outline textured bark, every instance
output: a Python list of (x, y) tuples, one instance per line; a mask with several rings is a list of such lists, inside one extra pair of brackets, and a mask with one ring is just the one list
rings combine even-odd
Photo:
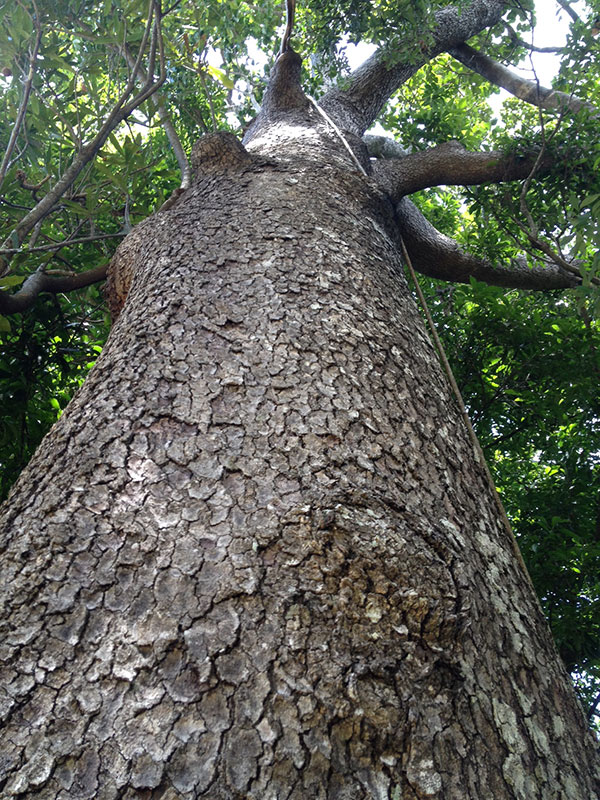
[(55, 800), (71, 798), (189, 798), (273, 800), (418, 800), (591, 800), (598, 797), (596, 748), (507, 533), (401, 273), (393, 206), (372, 178), (365, 178), (316, 113), (306, 106), (258, 127), (245, 153), (227, 137), (214, 137), (196, 151), (197, 180), (175, 205), (140, 224), (125, 242), (113, 268), (134, 278), (125, 305), (91, 376), (38, 451), (4, 507), (1, 570), (6, 593), (1, 640), (2, 796)]

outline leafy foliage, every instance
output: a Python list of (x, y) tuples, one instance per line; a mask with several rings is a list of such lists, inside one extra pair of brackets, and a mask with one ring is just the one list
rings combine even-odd
[[(598, 292), (592, 281), (600, 269), (600, 150), (597, 119), (585, 110), (577, 114), (546, 113), (513, 98), (498, 106), (497, 89), (450, 57), (443, 54), (422, 67), (398, 92), (380, 117), (381, 126), (409, 150), (422, 150), (448, 140), (460, 140), (467, 148), (544, 154), (544, 180), (533, 174), (525, 191), (521, 183), (429, 190), (415, 198), (432, 223), (475, 254), (493, 260), (509, 260), (523, 250), (532, 262), (540, 256), (523, 225), (524, 207), (539, 227), (534, 233), (557, 252), (579, 256), (585, 281), (575, 292), (537, 294), (496, 289), (479, 284), (451, 287), (424, 280), (433, 312), (561, 652), (589, 709), (600, 695), (600, 344)], [(158, 209), (183, 178), (160, 113), (165, 110), (186, 151), (201, 134), (217, 128), (243, 129), (255, 114), (265, 86), (269, 59), (277, 52), (285, 12), (279, 4), (238, 0), (175, 3), (163, 10), (162, 31), (166, 79), (159, 93), (144, 101), (112, 129), (94, 156), (22, 240), (18, 233), (20, 222), (87, 148), (120, 101), (155, 6), (145, 0), (0, 0), (0, 154), (6, 152), (0, 174), (0, 248), (11, 269), (0, 280), (0, 290), (15, 291), (36, 271), (81, 272), (105, 264), (129, 227)], [(91, 367), (109, 329), (99, 290), (92, 287), (73, 294), (41, 297), (28, 313), (0, 317), (1, 491), (3, 495)], [(299, 6), (293, 46), (308, 55), (305, 78), (314, 95), (348, 68), (344, 47), (354, 41), (385, 46), (388, 63), (418, 51), (430, 41), (433, 16), (444, 0), (309, 1)], [(589, 98), (598, 97), (600, 45), (590, 21), (600, 15), (599, 0), (588, 0), (576, 19), (567, 18), (568, 34), (555, 84), (557, 89)], [(534, 24), (532, 5), (526, 1), (507, 11), (504, 22), (472, 42), (498, 61), (515, 64), (526, 55)], [(141, 49), (141, 65), (148, 70), (148, 47)]]
[(0, 475), (0, 491), (3, 498), (28, 461), (50, 426), (56, 421), (83, 380), (101, 350), (106, 333), (106, 323), (102, 300), (96, 288), (91, 287), (81, 296), (72, 295), (61, 302), (46, 296), (36, 306), (35, 314), (25, 314), (15, 318), (10, 331), (3, 333), (0, 354), (0, 456), (2, 471)]

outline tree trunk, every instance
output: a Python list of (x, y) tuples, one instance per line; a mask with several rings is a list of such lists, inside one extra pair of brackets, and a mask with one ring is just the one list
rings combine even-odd
[(210, 137), (196, 152), (197, 181), (175, 205), (139, 225), (122, 247), (116, 266), (135, 275), (126, 305), (91, 376), (44, 442), (4, 508), (2, 570), (8, 598), (1, 647), (3, 796), (35, 798), (188, 798), (457, 800), (590, 800), (599, 796), (595, 746), (537, 605), (402, 275), (392, 206), (373, 181), (364, 176), (317, 112), (304, 111), (305, 122), (278, 119), (254, 133), (249, 154), (226, 137)]

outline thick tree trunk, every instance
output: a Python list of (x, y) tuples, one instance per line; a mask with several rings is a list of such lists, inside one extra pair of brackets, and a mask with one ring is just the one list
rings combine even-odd
[(519, 562), (402, 276), (391, 205), (319, 119), (307, 110), (304, 124), (278, 122), (254, 135), (249, 156), (226, 139), (210, 139), (197, 153), (198, 180), (176, 205), (139, 225), (121, 249), (121, 263), (136, 273), (127, 303), (91, 376), (43, 444), (4, 508), (2, 570), (8, 598), (1, 643), (3, 796), (37, 798), (212, 798), (293, 799), (588, 800), (599, 797), (595, 747)]

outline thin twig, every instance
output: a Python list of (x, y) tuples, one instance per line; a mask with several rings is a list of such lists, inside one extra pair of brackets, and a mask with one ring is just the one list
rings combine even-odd
[(598, 693), (594, 701), (590, 707), (588, 711), (587, 717), (590, 722), (592, 718), (595, 715), (599, 705), (600, 705), (600, 693)]
[[(539, 119), (542, 138), (542, 145), (532, 168), (522, 185), (520, 196), (520, 210), (528, 223), (528, 227), (515, 218), (515, 223), (527, 236), (532, 245), (550, 258), (555, 263), (572, 274), (582, 277), (581, 272), (555, 251), (545, 242), (539, 238), (539, 228), (534, 220), (527, 203), (526, 196), (537, 171), (547, 150), (548, 145), (557, 134), (565, 115), (564, 109), (560, 115), (558, 121), (551, 134), (547, 137), (542, 110), (539, 108)], [(533, 62), (530, 55), (530, 62), (536, 84), (540, 86)]]
[[(538, 231), (538, 227), (534, 221), (526, 201), (526, 197), (534, 177), (538, 169), (547, 150), (547, 143), (545, 132), (544, 118), (541, 109), (538, 109), (538, 113), (542, 138), (542, 144), (532, 167), (528, 175), (523, 182), (520, 195), (520, 208), (521, 212), (527, 220), (532, 235), (537, 237)], [(530, 60), (539, 93), (539, 83), (530, 55)], [(559, 126), (556, 126), (555, 133)]]
[(51, 251), (53, 250), (57, 251), (65, 247), (77, 244), (88, 243), (106, 239), (122, 237), (126, 235), (129, 231), (124, 230), (114, 233), (99, 234), (92, 236), (73, 239), (66, 239), (59, 243), (29, 247), (25, 249), (21, 248), (12, 248), (0, 249), (0, 255), (13, 255), (18, 253), (27, 254), (37, 252)]
[(218, 128), (217, 124), (216, 119), (215, 111), (212, 99), (212, 95), (209, 89), (204, 76), (203, 71), (203, 66), (201, 63), (197, 72), (203, 87), (209, 108), (210, 113), (212, 122), (213, 132), (216, 132)]
[[(556, 264), (561, 268), (580, 279), (582, 279), (582, 274), (578, 267), (569, 262), (557, 253), (545, 242), (532, 234), (529, 228), (511, 214), (511, 220), (520, 230), (524, 232), (533, 248), (545, 254), (549, 260)], [(525, 249), (530, 255), (534, 256), (531, 250), (524, 247), (522, 242), (504, 223), (497, 209), (494, 213), (495, 220), (500, 227), (520, 249)], [(591, 282), (600, 285), (598, 279), (593, 278)]]
[[(576, 276), (582, 279), (582, 274), (580, 270), (557, 253), (553, 249), (550, 245), (537, 236), (533, 235), (529, 229), (522, 223), (518, 219), (513, 219), (514, 223), (524, 232), (532, 245), (541, 252), (548, 256), (548, 258), (563, 269)], [(600, 285), (600, 279), (593, 277), (590, 281), (595, 285)]]
[[(191, 182), (191, 171), (189, 163), (182, 144), (171, 118), (165, 106), (164, 99), (157, 93), (150, 101), (158, 115), (168, 140), (175, 155), (181, 172), (181, 177), (180, 188), (188, 188)], [(124, 56), (131, 67), (134, 63), (133, 56), (126, 44), (122, 49)], [(140, 69), (140, 74), (143, 81), (147, 84), (148, 76)]]
[(33, 0), (34, 11), (35, 13), (33, 19), (36, 31), (36, 37), (32, 53), (30, 57), (28, 74), (24, 85), (22, 98), (3, 159), (0, 168), (0, 187), (3, 182), (9, 167), (10, 159), (14, 150), (21, 127), (23, 123), (30, 96), (37, 63), (37, 58), (41, 41), (42, 31), (39, 19), (39, 14), (35, 0)]
[[(44, 77), (44, 83), (54, 98), (55, 103), (52, 107), (42, 92), (34, 88), (35, 95), (40, 99), (41, 103), (51, 108), (54, 116), (63, 123), (63, 125), (71, 135), (73, 142), (76, 146), (77, 150), (80, 151), (82, 146), (82, 139), (75, 129), (70, 123), (65, 115), (60, 111), (60, 106), (65, 104), (57, 94), (54, 88)], [(61, 138), (67, 138), (61, 130)]]
[[(148, 19), (137, 56), (134, 70), (123, 92), (93, 140), (84, 146), (63, 175), (35, 207), (17, 225), (3, 244), (3, 249), (14, 249), (9, 247), (15, 240), (21, 244), (40, 218), (46, 215), (56, 202), (74, 182), (85, 166), (93, 159), (104, 144), (111, 132), (138, 106), (151, 96), (164, 82), (166, 78), (164, 51), (160, 21), (160, 9), (157, 0), (150, 0), (148, 14)], [(159, 52), (160, 74), (158, 80), (154, 81), (152, 73), (148, 75), (148, 80), (137, 95), (127, 102), (135, 87), (137, 72), (152, 29), (150, 61), (154, 60), (157, 47)], [(0, 262), (3, 274), (7, 274), (9, 262), (3, 257)]]
[(563, 46), (556, 46), (538, 47), (521, 39), (509, 23), (504, 22), (505, 28), (508, 30), (510, 38), (513, 43), (532, 51), (542, 53), (560, 53), (564, 52), (566, 48)]

